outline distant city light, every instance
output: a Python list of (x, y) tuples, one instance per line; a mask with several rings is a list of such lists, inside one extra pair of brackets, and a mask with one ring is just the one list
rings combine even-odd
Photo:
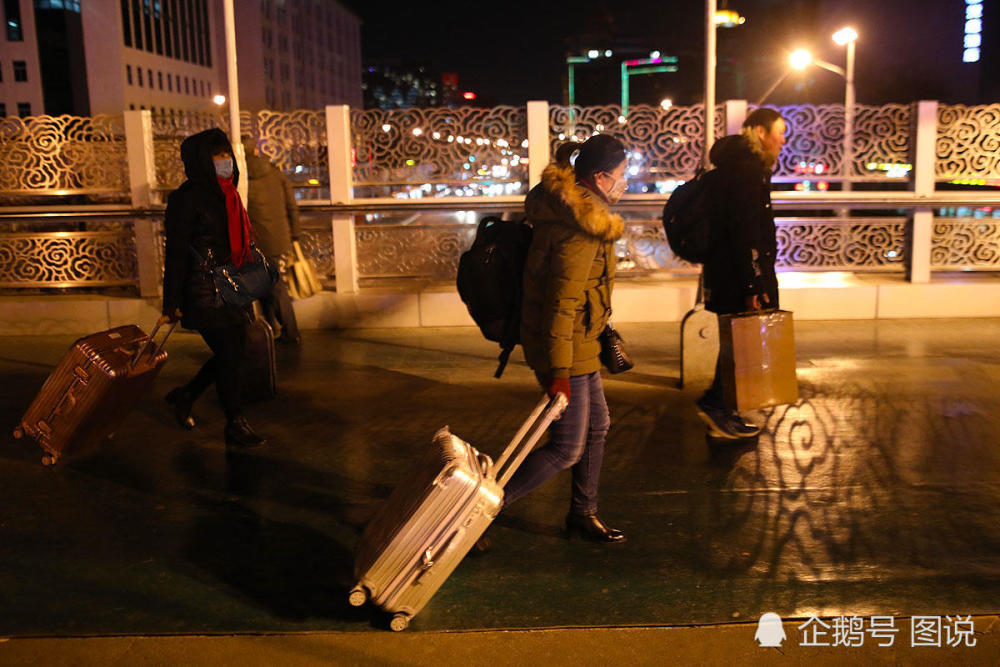
[(467, 100), (472, 100), (476, 99), (476, 95), (474, 92), (468, 91), (463, 93), (463, 98)]
[(388, 133), (391, 129), (391, 126), (388, 124), (383, 124), (382, 127), (383, 132), (384, 132)]
[(412, 130), (412, 134), (415, 136), (418, 136), (422, 135), (422, 129), (418, 127)]
[(598, 58), (600, 54), (598, 50), (594, 49), (588, 51), (588, 57), (594, 59), (594, 58)]
[(652, 59), (656, 59), (661, 57), (661, 52), (657, 50), (655, 50), (650, 52), (649, 57)]
[(669, 98), (665, 98), (660, 102), (660, 105), (665, 111), (673, 106), (673, 101)]
[(612, 57), (613, 53), (613, 51), (609, 49), (604, 51), (604, 56), (609, 58)]
[(226, 103), (226, 97), (221, 94), (217, 94), (213, 97), (213, 101), (216, 105), (221, 106)]

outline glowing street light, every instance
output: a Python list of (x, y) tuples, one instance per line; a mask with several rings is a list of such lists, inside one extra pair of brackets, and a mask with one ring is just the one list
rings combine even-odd
[(745, 23), (746, 18), (740, 15), (737, 11), (726, 9), (716, 10), (715, 17), (715, 22), (717, 27), (728, 28), (736, 27)]
[(221, 107), (226, 103), (226, 99), (225, 95), (220, 94), (216, 94), (213, 98), (213, 103)]
[(813, 60), (812, 56), (808, 50), (804, 49), (798, 49), (789, 54), (789, 63), (792, 68), (798, 70), (804, 70), (808, 65), (812, 64)]
[(846, 27), (833, 34), (832, 38), (837, 44), (842, 46), (855, 41), (858, 37), (856, 31), (849, 27)]
[(665, 110), (670, 109), (673, 105), (672, 99), (668, 98), (664, 98), (660, 103), (660, 106)]

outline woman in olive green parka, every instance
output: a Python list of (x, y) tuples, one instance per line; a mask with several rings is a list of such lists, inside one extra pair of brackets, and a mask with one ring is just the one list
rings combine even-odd
[(562, 146), (555, 162), (545, 167), (541, 183), (529, 192), (524, 206), (534, 232), (525, 267), (521, 331), (521, 342), (527, 362), (550, 397), (563, 392), (570, 401), (562, 417), (551, 426), (549, 442), (529, 455), (505, 489), (505, 506), (519, 499), (563, 469), (572, 468), (572, 501), (566, 523), (569, 532), (598, 542), (623, 542), (624, 534), (605, 525), (597, 515), (597, 492), (605, 438), (611, 422), (600, 376), (600, 335), (609, 319), (615, 267), (614, 243), (623, 233), (623, 220), (608, 209), (625, 191), (626, 150), (619, 141), (607, 135), (597, 135), (581, 145)]

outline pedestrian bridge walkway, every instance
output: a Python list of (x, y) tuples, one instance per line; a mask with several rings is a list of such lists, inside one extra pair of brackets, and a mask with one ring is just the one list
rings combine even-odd
[[(407, 633), (588, 627), (683, 626), (753, 622), (767, 611), (792, 619), (841, 616), (986, 615), (1000, 612), (1000, 419), (1000, 319), (804, 321), (796, 326), (801, 402), (751, 414), (764, 430), (759, 438), (740, 444), (710, 440), (691, 408), (696, 389), (678, 390), (678, 324), (621, 324), (638, 366), (605, 382), (613, 419), (602, 480), (601, 515), (628, 534), (628, 543), (610, 547), (567, 541), (560, 530), (568, 499), (568, 477), (560, 476), (500, 516), (493, 551), (463, 563)], [(347, 606), (352, 553), (363, 525), (442, 424), (490, 454), (497, 454), (538, 397), (529, 369), (513, 362), (501, 380), (492, 379), (496, 349), (471, 328), (426, 328), (305, 331), (302, 348), (281, 348), (279, 396), (252, 409), (252, 422), (271, 438), (267, 447), (244, 453), (225, 452), (220, 411), (207, 394), (196, 407), (199, 427), (190, 433), (175, 426), (162, 396), (193, 373), (207, 355), (198, 336), (177, 333), (168, 343), (170, 358), (154, 389), (102, 451), (88, 458), (44, 468), (33, 442), (11, 438), (11, 429), (75, 334), (0, 338), (0, 508), (0, 636), (191, 635), (339, 632), (365, 634), (378, 629), (379, 617)]]

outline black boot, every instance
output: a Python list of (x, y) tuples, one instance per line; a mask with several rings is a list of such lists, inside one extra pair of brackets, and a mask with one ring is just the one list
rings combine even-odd
[(578, 536), (589, 541), (611, 543), (621, 543), (626, 541), (626, 537), (622, 531), (608, 527), (597, 515), (583, 515), (570, 513), (566, 519), (566, 526), (569, 537)]
[(194, 428), (196, 424), (191, 413), (195, 398), (189, 394), (184, 387), (176, 387), (165, 396), (165, 399), (173, 408), (175, 419), (181, 427), (190, 430)]
[(256, 447), (265, 444), (266, 439), (257, 434), (250, 426), (245, 417), (239, 416), (229, 422), (226, 426), (224, 432), (226, 446), (247, 447)]

